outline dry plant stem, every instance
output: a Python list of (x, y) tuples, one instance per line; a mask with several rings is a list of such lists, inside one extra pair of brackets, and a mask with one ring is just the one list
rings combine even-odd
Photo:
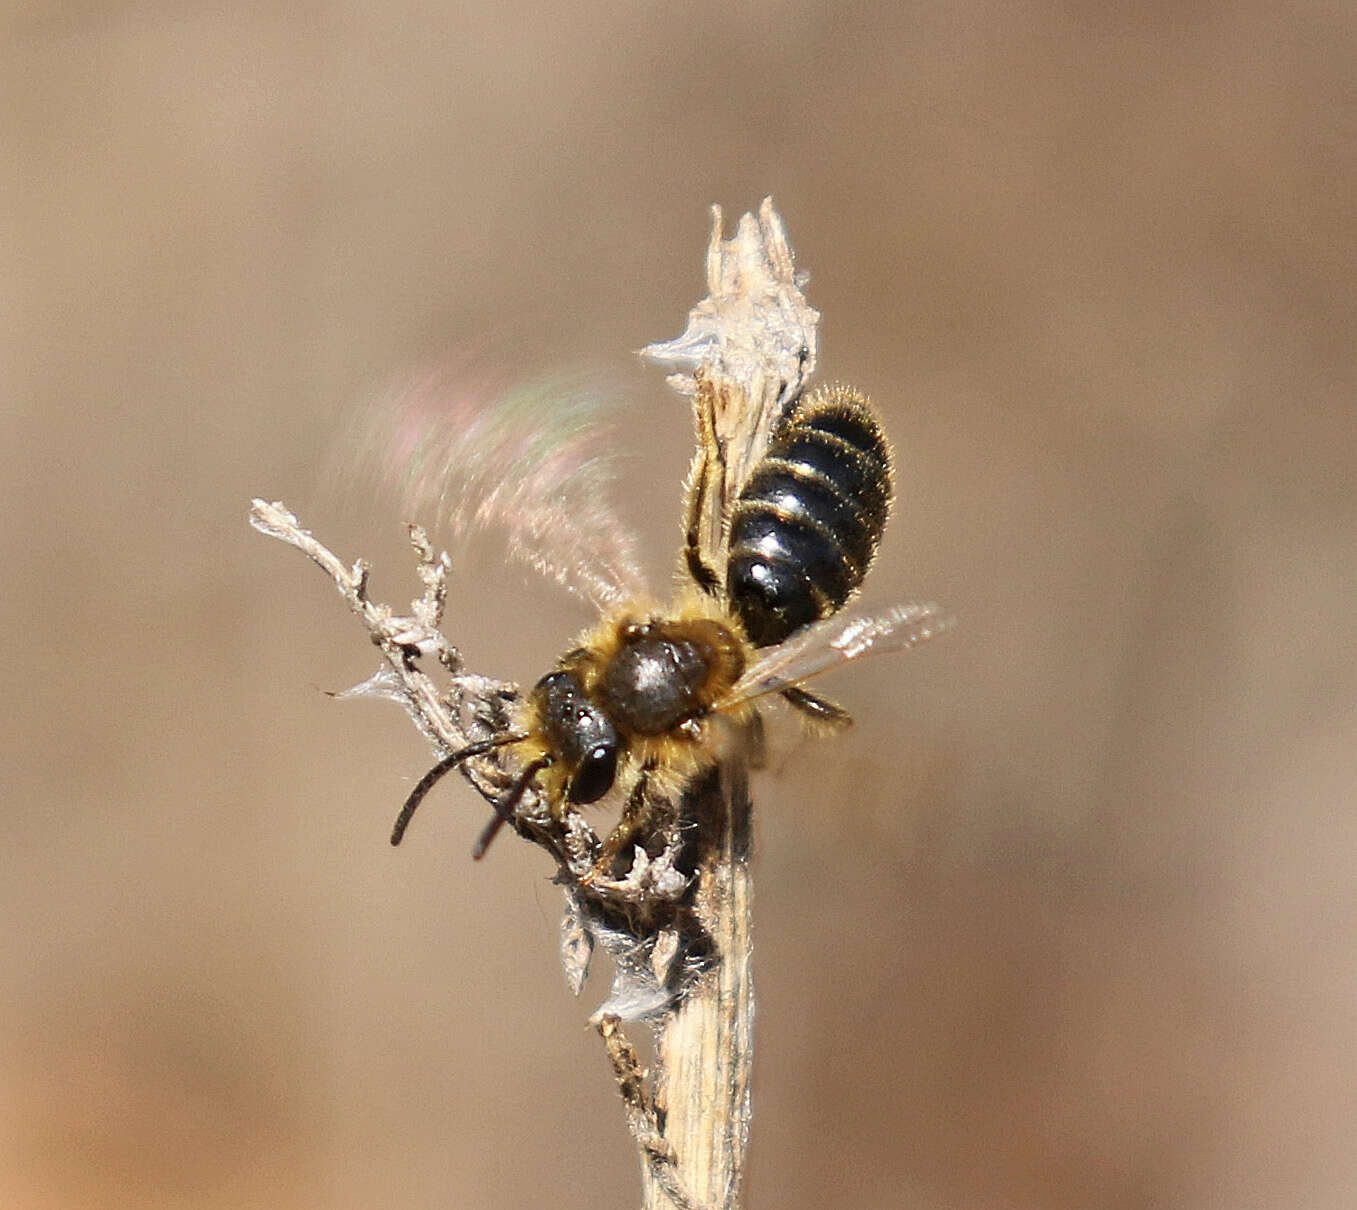
[[(749, 1128), (753, 1039), (751, 806), (744, 763), (733, 760), (722, 766), (720, 776), (697, 787), (685, 810), (705, 828), (693, 903), (694, 915), (711, 942), (714, 959), (674, 1008), (656, 1023), (657, 1073), (654, 1097), (666, 1138), (677, 1154), (677, 1176), (691, 1199), (715, 1210), (739, 1210)], [(724, 456), (724, 479), (708, 486), (722, 502), (700, 520), (704, 548), (724, 553), (727, 509), (751, 468), (761, 457), (774, 421), (786, 400), (799, 395), (817, 360), (819, 315), (805, 303), (782, 221), (766, 198), (757, 215), (742, 215), (733, 238), (723, 239), (721, 212), (715, 206), (706, 262), (708, 296), (693, 308), (682, 336), (642, 351), (647, 358), (677, 371), (668, 382), (683, 394), (700, 393), (699, 382), (707, 382), (717, 403), (710, 421)], [(644, 1210), (667, 1210), (678, 1204), (656, 1175), (656, 1165), (643, 1162)], [(702, 475), (700, 455), (690, 482)]]
[[(664, 1136), (679, 1158), (677, 1174), (691, 1198), (705, 1206), (737, 1210), (748, 1138), (753, 1050), (752, 889), (750, 838), (751, 807), (741, 766), (723, 769), (724, 785), (713, 788), (708, 806), (715, 814), (710, 845), (699, 869), (695, 911), (709, 933), (718, 959), (657, 1029), (658, 1076), (655, 1097), (664, 1120)], [(644, 1210), (665, 1210), (679, 1204), (652, 1165), (643, 1166)]]
[[(568, 984), (578, 993), (597, 945), (609, 953), (616, 967), (611, 995), (593, 1019), (607, 1050), (642, 1167), (643, 1210), (738, 1210), (749, 1128), (753, 1017), (750, 846), (752, 811), (743, 761), (734, 758), (657, 814), (649, 851), (638, 845), (630, 872), (615, 881), (595, 876), (599, 839), (578, 810), (555, 815), (532, 787), (513, 808), (512, 827), (553, 854), (566, 899), (561, 951)], [(757, 216), (743, 215), (731, 240), (723, 239), (720, 210), (715, 208), (706, 265), (709, 295), (692, 310), (683, 335), (642, 352), (671, 371), (668, 383), (687, 396), (711, 389), (710, 433), (721, 449), (725, 475), (703, 483), (715, 505), (702, 519), (701, 542), (716, 566), (724, 566), (725, 508), (766, 445), (771, 424), (814, 371), (819, 315), (805, 304), (781, 220), (766, 199)], [(249, 517), (255, 529), (301, 549), (328, 574), (385, 658), (386, 668), (344, 696), (363, 694), (397, 700), (442, 756), (506, 731), (518, 694), (515, 686), (465, 672), (460, 655), (439, 631), (451, 568), (446, 554), (435, 554), (422, 530), (410, 529), (424, 591), (405, 616), (368, 600), (368, 569), (362, 561), (347, 565), (306, 531), (283, 505), (255, 500)], [(482, 794), (492, 798), (516, 777), (499, 748), (465, 762), (460, 768)], [(643, 1021), (654, 1031), (656, 1071), (648, 1075), (622, 1030), (623, 1023)], [(448, 682), (442, 689), (419, 665), (420, 657), (436, 658)]]

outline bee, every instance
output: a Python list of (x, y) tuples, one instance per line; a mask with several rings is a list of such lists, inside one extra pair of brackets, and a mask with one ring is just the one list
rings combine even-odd
[[(698, 370), (694, 398), (698, 448), (689, 477), (677, 597), (666, 609), (647, 602), (621, 546), (607, 543), (607, 574), (594, 569), (584, 591), (602, 607), (602, 619), (579, 638), (525, 696), (506, 732), (448, 754), (419, 781), (400, 810), (390, 841), (399, 845), (418, 805), (444, 774), (471, 758), (504, 747), (518, 775), (499, 797), (472, 854), (479, 860), (530, 786), (540, 789), (554, 818), (607, 799), (622, 803), (619, 820), (604, 842), (586, 882), (610, 875), (627, 846), (644, 829), (651, 796), (678, 794), (699, 775), (746, 746), (764, 698), (774, 693), (820, 728), (838, 729), (852, 721), (843, 707), (804, 687), (803, 681), (867, 653), (910, 647), (940, 631), (947, 621), (934, 604), (901, 605), (875, 618), (842, 616), (874, 561), (893, 498), (892, 454), (876, 412), (863, 393), (839, 385), (804, 395), (798, 386), (783, 390), (770, 414), (752, 421), (737, 389)], [(539, 517), (517, 528), (536, 543), (518, 551), (578, 589), (569, 567), (546, 557), (541, 541), (551, 526)], [(568, 484), (538, 478), (523, 499), (560, 501)], [(590, 482), (584, 494), (597, 510), (601, 484)], [(518, 510), (505, 510), (512, 538)], [(465, 464), (469, 449), (446, 461)]]

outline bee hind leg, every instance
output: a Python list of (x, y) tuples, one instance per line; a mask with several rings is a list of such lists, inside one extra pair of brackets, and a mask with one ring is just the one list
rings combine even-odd
[(852, 725), (853, 720), (850, 714), (831, 700), (798, 686), (790, 686), (781, 690), (781, 696), (794, 708), (818, 725), (834, 731), (842, 730)]

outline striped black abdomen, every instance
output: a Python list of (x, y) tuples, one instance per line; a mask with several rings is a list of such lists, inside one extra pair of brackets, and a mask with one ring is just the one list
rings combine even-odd
[(837, 612), (858, 588), (873, 558), (889, 509), (892, 493), (890, 451), (866, 397), (851, 388), (834, 386), (800, 402), (775, 432), (764, 455), (745, 485), (731, 513), (727, 590), (730, 604), (756, 648), (778, 644), (806, 625)]

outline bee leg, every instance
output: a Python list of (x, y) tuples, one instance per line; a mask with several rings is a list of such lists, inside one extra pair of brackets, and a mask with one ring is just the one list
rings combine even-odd
[(689, 531), (690, 542), (685, 551), (686, 562), (689, 574), (701, 590), (709, 596), (716, 596), (719, 592), (720, 582), (714, 571), (702, 559), (696, 548), (695, 542), (691, 540), (695, 538), (695, 531)]
[(630, 793), (619, 820), (605, 841), (596, 860), (591, 868), (580, 880), (584, 885), (589, 886), (602, 879), (612, 878), (612, 865), (625, 846), (631, 842), (644, 820), (646, 813), (646, 793), (650, 774), (654, 768), (653, 762), (643, 766), (637, 781)]
[(781, 690), (782, 697), (792, 706), (818, 724), (837, 731), (852, 725), (852, 716), (841, 707), (828, 699), (798, 686), (791, 686)]
[(765, 727), (762, 714), (755, 713), (750, 720), (745, 733), (746, 757), (750, 769), (765, 769), (768, 763), (768, 748)]
[(714, 469), (721, 465), (720, 447), (716, 437), (713, 411), (714, 401), (709, 380), (702, 376), (695, 404), (699, 451), (690, 474), (685, 531), (685, 560), (689, 576), (706, 595), (715, 596), (720, 594), (720, 577), (703, 557), (701, 547), (701, 529)]
[(700, 455), (701, 463), (694, 471), (692, 488), (689, 495), (687, 523), (685, 529), (685, 547), (684, 554), (689, 575), (703, 592), (711, 596), (718, 595), (720, 587), (719, 577), (703, 558), (700, 548), (700, 519), (704, 506), (707, 487), (709, 457), (705, 452)]

